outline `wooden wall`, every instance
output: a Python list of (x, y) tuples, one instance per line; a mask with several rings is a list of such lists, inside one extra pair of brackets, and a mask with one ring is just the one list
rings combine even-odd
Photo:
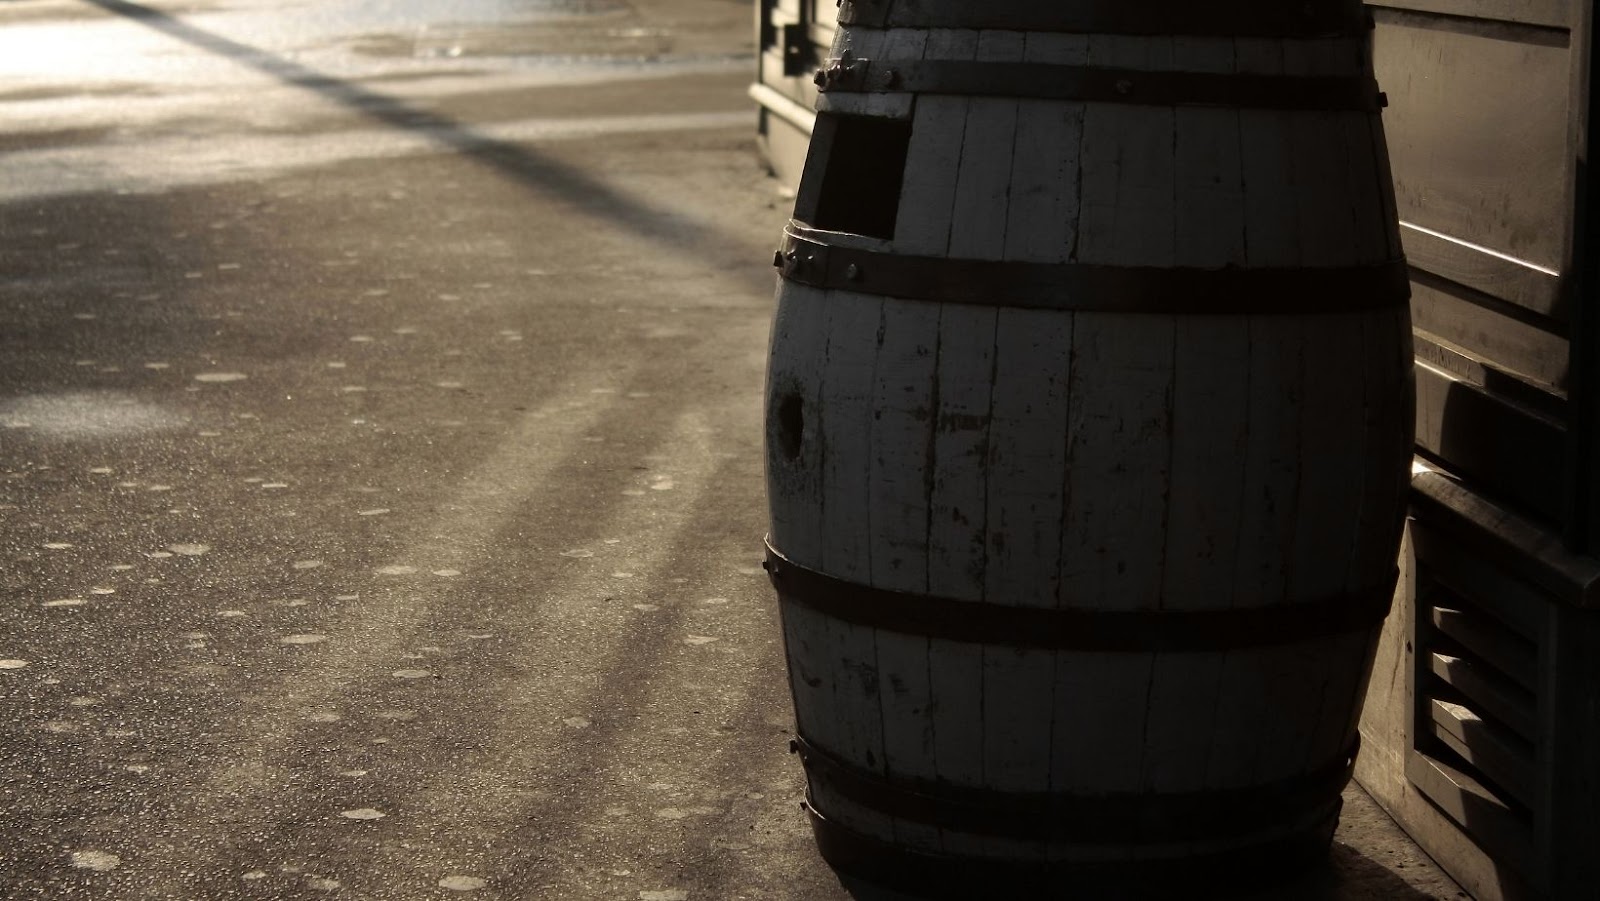
[(1600, 877), (1590, 848), (1600, 837), (1595, 816), (1595, 692), (1600, 683), (1597, 589), (1595, 475), (1597, 306), (1592, 275), (1595, 255), (1587, 214), (1594, 208), (1586, 161), (1592, 103), (1593, 3), (1588, 0), (1396, 0), (1373, 6), (1376, 73), (1391, 102), (1385, 117), (1405, 249), (1412, 267), (1417, 356), (1418, 469), (1401, 588), (1381, 643), (1362, 726), (1364, 749), (1356, 777), (1451, 874), (1479, 899), (1589, 897)]

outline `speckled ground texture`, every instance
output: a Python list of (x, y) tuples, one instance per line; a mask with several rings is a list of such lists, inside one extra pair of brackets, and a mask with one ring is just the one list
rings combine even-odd
[[(444, 898), (661, 900), (890, 898), (837, 877), (816, 856), (803, 813), (774, 600), (757, 562), (762, 525), (760, 394), (773, 275), (766, 265), (787, 209), (753, 152), (751, 7), (735, 0), (478, 0), (474, 2), (5, 0), (0, 3), (0, 832), (0, 899)], [(1456, 898), (1458, 890), (1355, 789), (1328, 869), (1251, 898)]]

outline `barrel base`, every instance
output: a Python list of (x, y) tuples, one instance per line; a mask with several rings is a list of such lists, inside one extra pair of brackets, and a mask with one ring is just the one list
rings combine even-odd
[(1182, 859), (1128, 861), (1124, 863), (1069, 864), (961, 858), (917, 852), (857, 833), (827, 818), (810, 805), (806, 804), (820, 856), (839, 873), (883, 887), (931, 899), (990, 897), (1042, 898), (1059, 897), (1134, 899), (1184, 897), (1229, 897), (1306, 871), (1326, 863), (1342, 800), (1328, 816), (1302, 831), (1251, 846)]

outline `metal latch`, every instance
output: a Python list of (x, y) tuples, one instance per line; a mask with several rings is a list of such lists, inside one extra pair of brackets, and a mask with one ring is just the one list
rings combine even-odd
[(785, 76), (794, 76), (804, 74), (810, 66), (810, 56), (807, 37), (807, 29), (804, 23), (795, 23), (782, 25), (779, 38), (783, 62), (783, 72)]

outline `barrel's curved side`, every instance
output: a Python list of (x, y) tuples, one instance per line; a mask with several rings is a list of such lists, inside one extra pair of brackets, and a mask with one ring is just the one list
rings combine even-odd
[[(1398, 539), (1409, 448), (1409, 329), (1404, 306), (1300, 314), (1286, 295), (1283, 315), (1179, 316), (1029, 310), (907, 300), (786, 282), (780, 287), (769, 381), (769, 481), (775, 546), (800, 563), (864, 585), (1003, 605), (1148, 610), (1291, 604), (1372, 588), (1390, 577)], [(1348, 750), (1372, 651), (1372, 632), (1353, 632), (1277, 646), (1199, 653), (1054, 652), (931, 638), (830, 619), (785, 598), (785, 633), (801, 731), (811, 743), (882, 778), (1064, 796), (1226, 790), (1316, 772)], [(1386, 262), (1400, 254), (1376, 114), (1147, 107), (987, 97), (921, 96), (906, 108), (913, 127), (892, 247), (908, 256), (1143, 267), (1303, 267), (1309, 281), (1319, 268)], [(1348, 41), (1217, 41), (946, 31), (921, 36), (923, 58), (1026, 60), (1204, 71), (1370, 71)], [(1239, 846), (1310, 826), (1287, 820), (1258, 833), (1181, 844), (1002, 838), (892, 816), (812, 780), (812, 803), (841, 828), (933, 854), (1055, 861), (1146, 859)], [(859, 28), (842, 28), (839, 49), (906, 52), (917, 40)], [(781, 434), (785, 404), (805, 423), (799, 439)]]
[[(1336, 481), (1300, 449), (1326, 431), (1355, 437), (1339, 455), (1401, 445), (1399, 415), (1358, 408), (1346, 419), (1311, 402), (1296, 411), (1283, 395), (1244, 406), (1264, 422), (1299, 421), (1295, 430), (1254, 436), (1242, 421), (1214, 428), (1227, 412), (1195, 402), (1195, 415), (1212, 420), (1204, 433), (1177, 427), (1155, 453), (1244, 433), (1245, 454), (1186, 464), (1202, 485), (1183, 488), (1184, 466), (1167, 466), (1165, 486), (1137, 488), (1128, 480), (1162, 474), (1163, 469), (1119, 471), (1114, 451), (1092, 472), (1076, 468), (1087, 448), (1071, 439), (1087, 410), (1117, 408), (1116, 396), (1068, 375), (1057, 390), (1057, 430), (1041, 430), (1032, 414), (1001, 416), (995, 397), (1024, 406), (1021, 365), (981, 381), (941, 378), (935, 355), (907, 329), (912, 314), (878, 312), (886, 350), (876, 377), (866, 365), (840, 363), (838, 353), (876, 351), (879, 328), (859, 319), (850, 331), (866, 340), (829, 343), (816, 420), (817, 483), (772, 480), (774, 501), (819, 509), (821, 545), (805, 563), (861, 584), (1002, 603), (1127, 606), (1143, 591), (1156, 590), (1147, 606), (1180, 609), (1262, 601), (1243, 585), (1269, 585), (1283, 604), (1309, 597), (1309, 586), (1338, 572), (1337, 592), (1371, 584), (1363, 566), (1383, 580), (1381, 536), (1364, 540), (1349, 527), (1341, 565), (1285, 572), (1272, 554), (1219, 550), (1230, 533), (1185, 527), (1220, 509), (1261, 535), (1278, 526), (1283, 502), (1292, 527), (1299, 505), (1350, 497), (1343, 519), (1386, 532), (1397, 519), (1399, 492), (1379, 460)], [(1370, 633), (1359, 632), (1287, 645), (1217, 653), (1140, 654), (1038, 651), (927, 638), (826, 620), (797, 604), (784, 605), (802, 732), (821, 746), (891, 777), (927, 778), (1006, 791), (1048, 787), (1070, 793), (1222, 789), (1309, 772), (1346, 749), (1369, 655)], [(1112, 528), (1138, 526), (1111, 514), (1136, 489), (1166, 500), (1155, 516), (1167, 557), (1143, 574), (1121, 559), (1106, 562)], [(845, 825), (918, 847), (916, 824), (887, 824), (870, 809), (818, 797), (819, 807)], [(1071, 353), (1036, 330), (989, 351), (991, 360)], [(920, 845), (953, 853), (985, 855), (994, 844), (923, 832)], [(858, 298), (795, 297), (783, 302), (831, 307), (909, 305)], [(1312, 540), (1295, 528), (1280, 534), (1279, 557), (1306, 558)], [(1248, 354), (1221, 377), (1245, 382), (1262, 365)], [(948, 397), (979, 396), (993, 385), (987, 416)], [(1400, 392), (1375, 376), (1359, 383), (1377, 397)], [(1020, 454), (1031, 448), (1064, 463), (1051, 470)], [(971, 332), (941, 329), (939, 339), (970, 340)], [(1129, 450), (1147, 453), (1153, 438), (1143, 434)], [(1056, 536), (1062, 551), (1039, 547), (1041, 536)], [(1030, 850), (1001, 842), (1007, 856), (1028, 856)], [(1311, 396), (1306, 380), (1279, 388)], [(1162, 377), (1188, 385), (1183, 369)], [(914, 394), (921, 401), (896, 406), (893, 399)], [(1071, 849), (1031, 849), (1058, 858)], [(1278, 471), (1251, 475), (1275, 460)], [(1285, 491), (1268, 495), (1274, 478)], [(785, 534), (774, 519), (774, 543)]]

